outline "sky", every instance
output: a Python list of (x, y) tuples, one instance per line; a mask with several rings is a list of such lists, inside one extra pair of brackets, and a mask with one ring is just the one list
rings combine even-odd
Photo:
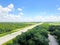
[(0, 0), (0, 22), (60, 22), (60, 0)]

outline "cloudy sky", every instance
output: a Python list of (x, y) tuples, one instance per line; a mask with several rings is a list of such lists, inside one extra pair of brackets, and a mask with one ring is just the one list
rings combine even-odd
[(39, 21), (44, 22), (48, 21), (49, 22), (54, 21), (55, 22), (56, 21), (60, 21), (60, 0), (0, 0), (0, 22), (39, 22), (37, 21), (41, 22)]

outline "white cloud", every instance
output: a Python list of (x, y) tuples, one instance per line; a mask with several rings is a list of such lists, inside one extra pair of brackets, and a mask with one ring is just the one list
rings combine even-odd
[[(23, 13), (22, 11), (20, 12), (16, 15), (13, 13), (9, 13), (14, 11), (12, 10), (15, 9), (14, 6), (13, 4), (10, 4), (6, 7), (2, 7), (4, 6), (0, 5), (0, 22), (8, 21), (6, 22), (11, 21), (11, 22), (14, 21), (12, 22), (16, 21), (20, 21), (21, 19), (21, 15), (22, 17)], [(15, 11), (16, 11), (17, 10), (15, 10)]]
[(9, 5), (8, 6), (9, 10), (10, 9), (14, 8), (14, 6), (15, 5), (11, 4)]
[(59, 8), (56, 9), (59, 10), (60, 10), (60, 6)]
[[(22, 21), (27, 22), (32, 22), (30, 21), (34, 22), (32, 21), (37, 22), (39, 21), (44, 22), (49, 21), (47, 22), (52, 21), (50, 22), (55, 21), (60, 21), (60, 16), (51, 16), (53, 15), (47, 16), (49, 15), (45, 12), (42, 12), (41, 15), (38, 16), (38, 15), (32, 18), (30, 17), (23, 17), (23, 9), (19, 8), (18, 9), (19, 13), (17, 15), (13, 13), (9, 13), (14, 11), (12, 10), (15, 9), (14, 6), (13, 4), (10, 4), (6, 7), (2, 7), (4, 6), (0, 5), (0, 22), (24, 22)], [(60, 8), (57, 9), (60, 10)], [(15, 11), (16, 11), (17, 10), (15, 10)], [(45, 16), (42, 16), (43, 15)]]
[(53, 16), (49, 15), (51, 16), (37, 16), (33, 19), (36, 21), (48, 22), (53, 22), (60, 21), (60, 16)]
[(18, 8), (19, 11), (22, 11), (24, 9)]
[(23, 15), (23, 12), (20, 12), (19, 15)]
[(14, 6), (15, 5), (11, 4), (6, 7), (4, 7), (0, 5), (0, 16), (1, 16), (4, 15), (2, 16), (6, 15), (13, 10)]

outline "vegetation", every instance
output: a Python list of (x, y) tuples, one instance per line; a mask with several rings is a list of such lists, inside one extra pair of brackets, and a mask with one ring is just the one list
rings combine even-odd
[(0, 23), (0, 36), (2, 36), (9, 33), (17, 31), (16, 29), (18, 29), (28, 26), (35, 24), (36, 23), (25, 23), (27, 22), (23, 23), (13, 23), (9, 22), (11, 23), (3, 22), (5, 23)]
[(59, 45), (60, 45), (60, 25), (52, 25), (49, 27), (49, 31), (50, 31), (52, 35), (55, 35), (59, 43)]
[(45, 29), (44, 25), (40, 25), (38, 26), (37, 26), (32, 29), (31, 29), (26, 32), (22, 33), (22, 34), (17, 36), (17, 37), (12, 40), (13, 41), (6, 44), (7, 45), (49, 45), (48, 42), (49, 42), (48, 37), (48, 32), (46, 28)]
[(2, 45), (49, 45), (48, 34), (50, 31), (50, 34), (55, 35), (56, 38), (59, 43), (59, 45), (60, 45), (60, 25), (52, 25), (51, 23), (51, 25), (48, 23), (44, 23), (41, 25), (39, 25), (33, 28), (34, 29), (29, 29), (28, 31), (23, 33), (20, 35), (19, 35), (15, 38), (10, 41), (9, 41), (6, 43)]

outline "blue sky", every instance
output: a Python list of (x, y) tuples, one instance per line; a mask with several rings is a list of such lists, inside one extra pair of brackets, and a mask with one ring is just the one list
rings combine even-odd
[[(12, 21), (17, 22), (24, 21), (60, 21), (60, 0), (0, 0), (0, 11), (1, 9), (0, 13), (1, 13), (0, 17), (0, 21), (4, 21), (2, 22), (7, 21)], [(57, 18), (58, 16), (58, 20)], [(12, 7), (12, 8), (11, 9), (11, 7)], [(5, 11), (4, 12), (4, 10), (5, 10)], [(8, 10), (8, 11), (7, 12), (7, 10)], [(9, 19), (9, 17), (10, 17), (10, 18)], [(48, 17), (48, 18), (47, 19), (47, 17)], [(55, 19), (56, 19), (57, 20), (55, 20)]]

